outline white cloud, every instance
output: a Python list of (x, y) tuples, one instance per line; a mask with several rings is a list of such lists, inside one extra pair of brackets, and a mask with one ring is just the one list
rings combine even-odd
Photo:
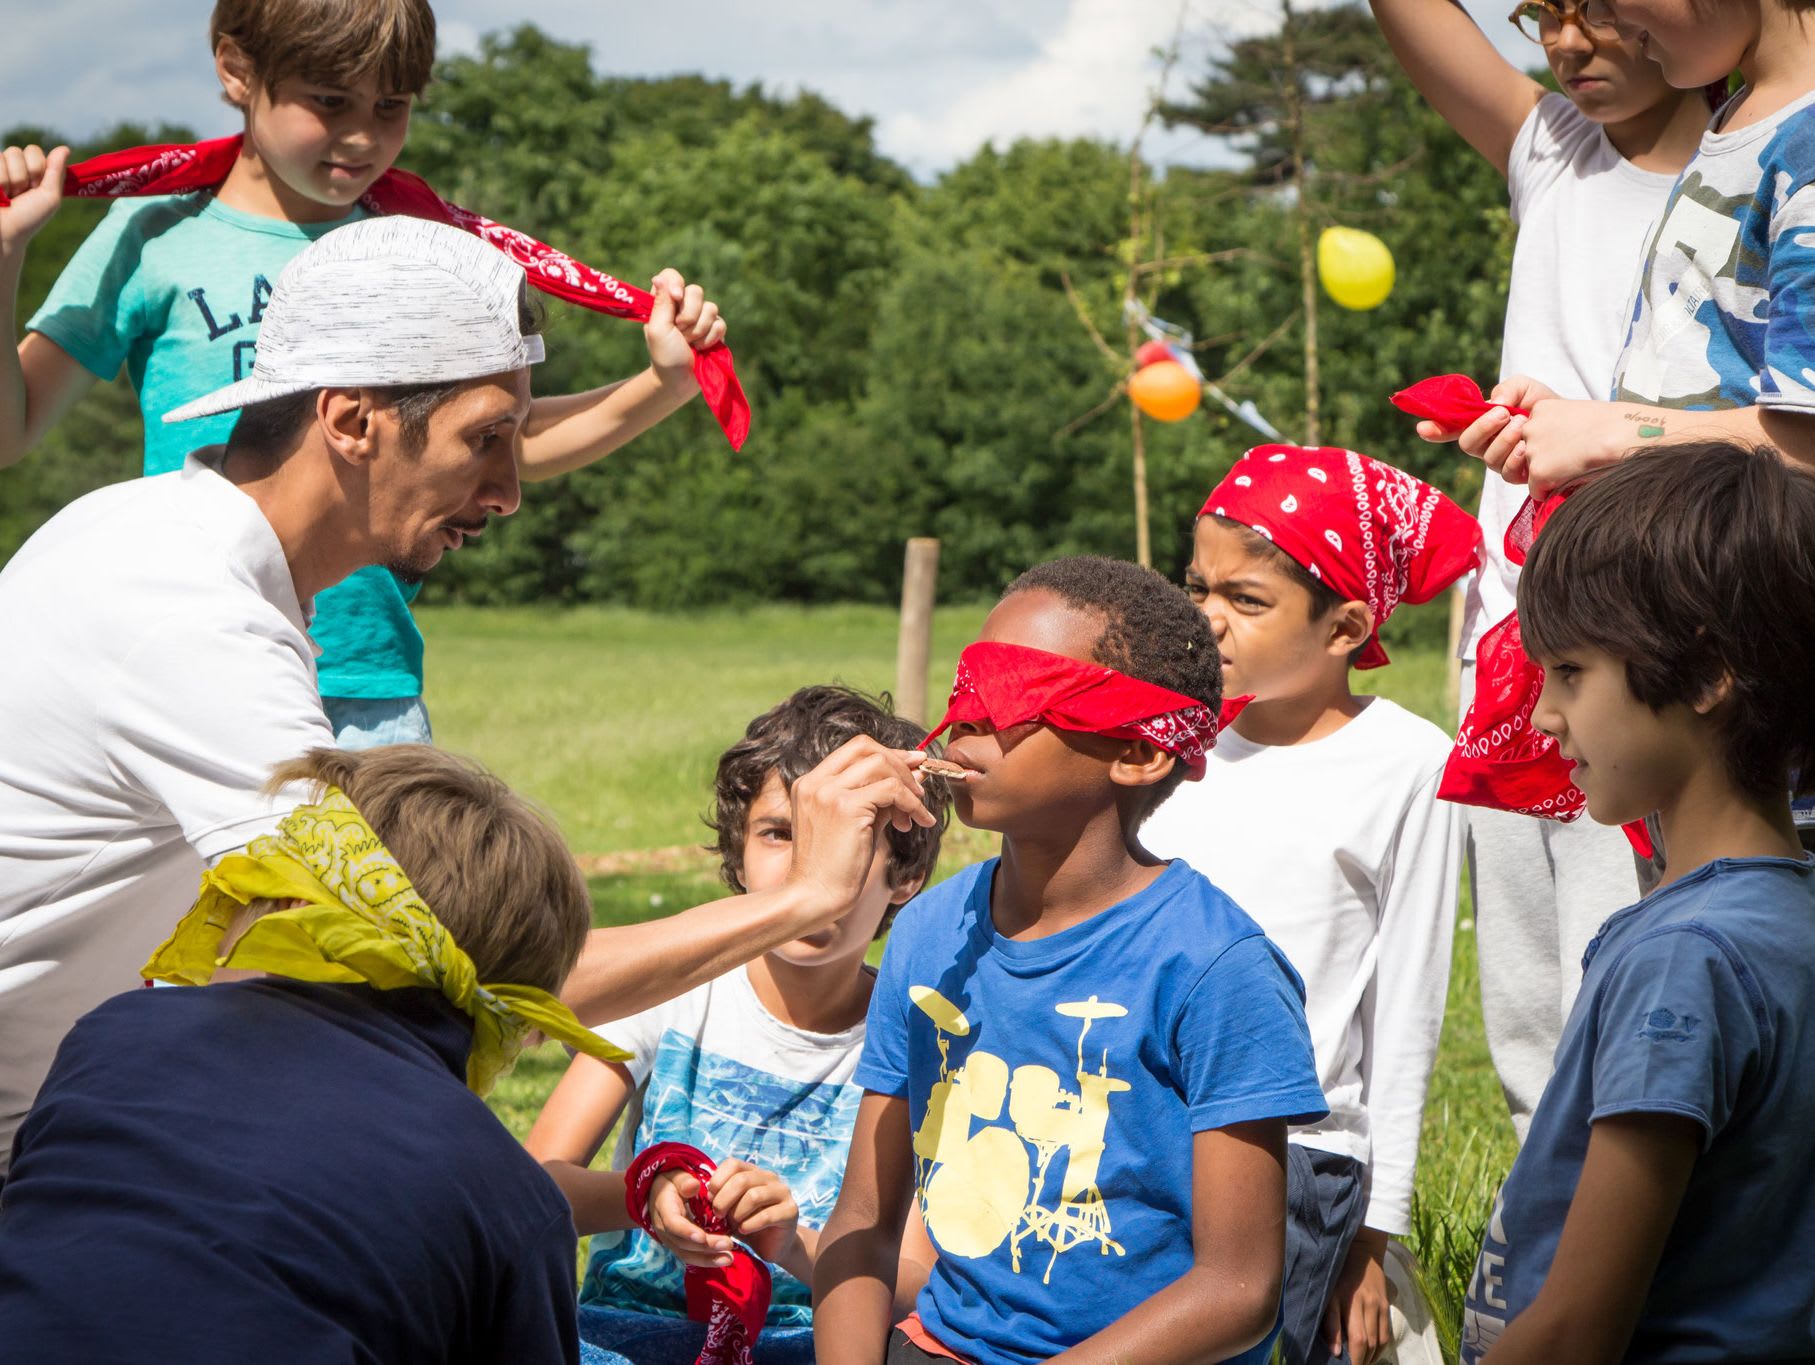
[[(946, 168), (988, 141), (1003, 143), (1020, 136), (1096, 136), (1121, 141), (1134, 133), (1158, 70), (1152, 50), (1170, 40), (1180, 0), (671, 0), (660, 6), (629, 0), (443, 0), (436, 5), (444, 54), (476, 52), (480, 35), (533, 21), (558, 38), (589, 44), (598, 69), (627, 76), (698, 72), (786, 92), (811, 88), (851, 114), (874, 116), (881, 148), (923, 175)], [(7, 96), (0, 122), (43, 124), (82, 138), (123, 120), (185, 122), (206, 136), (231, 131), (236, 117), (220, 103), (206, 49), (206, 5), (165, 0), (0, 0), (0, 88)], [(1277, 24), (1277, 0), (1188, 0), (1189, 39), (1177, 78), (1182, 84), (1218, 37), (1262, 31)], [(1528, 62), (1538, 55), (1503, 22), (1504, 0), (1467, 0), (1467, 7), (1509, 55)], [(1162, 159), (1202, 160), (1214, 155), (1194, 133), (1159, 131), (1148, 146)]]

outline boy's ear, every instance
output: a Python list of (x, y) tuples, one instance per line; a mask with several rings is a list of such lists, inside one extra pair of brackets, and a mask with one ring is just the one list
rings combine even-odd
[(1333, 609), (1328, 618), (1329, 633), (1325, 651), (1345, 658), (1364, 645), (1374, 632), (1375, 623), (1372, 611), (1364, 601), (1350, 600)]
[(1693, 704), (1693, 708), (1699, 715), (1708, 715), (1730, 699), (1734, 689), (1734, 681), (1731, 673), (1723, 670), (1719, 678), (1698, 697)]
[(892, 887), (890, 893), (890, 907), (900, 907), (917, 895), (924, 886), (926, 879), (924, 874), (907, 878), (898, 885)]
[(1129, 741), (1121, 756), (1113, 761), (1110, 768), (1110, 779), (1118, 785), (1132, 787), (1151, 786), (1166, 777), (1179, 760), (1173, 755), (1157, 747), (1152, 741), (1143, 738)]
[(256, 76), (250, 58), (232, 37), (222, 36), (215, 50), (215, 65), (224, 100), (236, 108), (244, 110), (249, 106)]
[(324, 388), (317, 393), (316, 420), (324, 439), (335, 456), (351, 465), (364, 465), (370, 462), (375, 452), (374, 421), (377, 406), (366, 389)]

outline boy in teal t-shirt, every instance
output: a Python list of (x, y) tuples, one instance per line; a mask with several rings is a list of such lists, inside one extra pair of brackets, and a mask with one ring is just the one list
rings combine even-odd
[[(429, 82), (436, 28), (427, 0), (365, 0), (351, 12), (333, 0), (218, 0), (211, 24), (216, 67), (226, 99), (246, 115), (244, 150), (233, 172), (216, 192), (121, 201), (77, 252), (13, 353), (0, 346), (0, 469), (18, 459), (93, 382), (128, 370), (145, 418), (145, 474), (179, 469), (192, 450), (226, 440), (234, 415), (166, 427), (163, 413), (249, 373), (264, 305), (283, 266), (314, 238), (367, 215), (360, 199), (403, 149), (413, 97)], [(422, 701), (423, 645), (407, 606), (417, 588), (381, 566), (360, 571), (316, 598), (313, 628), (324, 707), (342, 743), (350, 747), (430, 738)], [(634, 438), (697, 394), (692, 355), (723, 340), (724, 322), (699, 288), (664, 270), (654, 283), (655, 312), (645, 328), (652, 364), (645, 372), (588, 393), (535, 400), (517, 452), (522, 479), (534, 482), (585, 465)], [(0, 187), (14, 202), (0, 211), (0, 309), (12, 311), (27, 243), (59, 205), (67, 150), (27, 147), (0, 152)]]
[[(190, 450), (226, 441), (238, 412), (167, 426), (156, 417), (203, 393), (249, 375), (258, 331), (275, 280), (295, 253), (330, 230), (368, 216), (362, 207), (327, 223), (299, 223), (239, 211), (206, 194), (118, 200), (93, 234), (84, 242), (26, 327), (57, 345), (93, 377), (111, 377), (124, 365), (146, 416), (143, 473), (152, 476), (181, 468)], [(312, 635), (323, 652), (316, 665), (325, 707), (338, 736), (354, 724), (373, 742), (430, 738), (422, 697), (423, 642), (407, 606), (420, 590), (382, 567), (371, 565), (316, 596)], [(381, 728), (376, 719), (387, 712), (392, 724)]]

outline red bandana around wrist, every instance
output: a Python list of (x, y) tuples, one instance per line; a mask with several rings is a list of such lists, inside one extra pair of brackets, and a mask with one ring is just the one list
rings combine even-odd
[[(380, 176), (360, 201), (371, 213), (413, 216), (449, 224), (482, 238), (522, 266), (531, 284), (546, 293), (588, 309), (641, 322), (649, 320), (653, 299), (649, 293), (575, 260), (528, 235), (443, 200), (420, 177), (393, 168)], [(193, 144), (164, 144), (124, 149), (68, 167), (63, 192), (71, 197), (112, 198), (172, 194), (219, 187), (239, 158), (243, 138), (237, 135)], [(694, 371), (706, 403), (734, 449), (741, 449), (750, 426), (750, 408), (735, 371), (731, 351), (722, 344), (694, 355)], [(0, 191), (0, 208), (11, 201)]]
[[(688, 1318), (707, 1325), (706, 1341), (695, 1365), (752, 1365), (754, 1345), (763, 1327), (773, 1288), (768, 1265), (740, 1244), (735, 1249), (730, 1267), (686, 1267), (683, 1278)], [(729, 1229), (704, 1193), (716, 1164), (696, 1147), (678, 1142), (655, 1143), (637, 1154), (625, 1172), (626, 1211), (637, 1227), (654, 1236), (647, 1212), (650, 1189), (656, 1176), (666, 1171), (683, 1171), (699, 1181), (701, 1191), (689, 1201), (688, 1210), (695, 1223), (709, 1234), (728, 1235)]]
[(1514, 416), (1530, 416), (1529, 410), (1510, 404), (1488, 402), (1474, 379), (1462, 374), (1448, 374), (1425, 379), (1390, 396), (1393, 405), (1413, 416), (1433, 421), (1450, 430), (1461, 430), (1489, 412), (1501, 407)]
[(1200, 512), (1236, 521), (1260, 534), (1344, 599), (1367, 602), (1377, 627), (1356, 660), (1356, 668), (1375, 668), (1390, 662), (1376, 632), (1401, 602), (1421, 603), (1430, 600), (1480, 563), (1482, 535), (1478, 523), (1439, 490), (1392, 466), (1341, 448), (1265, 445), (1247, 451), (1209, 496)]
[(996, 730), (1035, 721), (1066, 730), (1124, 740), (1143, 738), (1183, 761), (1189, 781), (1201, 779), (1207, 767), (1206, 755), (1215, 742), (1219, 721), (1208, 707), (1182, 694), (1128, 676), (1106, 666), (1019, 645), (977, 641), (961, 652), (946, 714), (920, 747), (924, 749), (955, 723), (986, 721)]
[[(1524, 652), (1516, 610), (1488, 631), (1477, 645), (1475, 691), (1444, 769), (1438, 792), (1439, 799), (1561, 821), (1574, 821), (1585, 809), (1585, 797), (1571, 779), (1572, 765), (1562, 756), (1554, 739), (1537, 728), (1533, 717), (1544, 680), (1542, 668)], [(1537, 505), (1528, 498), (1508, 528), (1504, 547), (1509, 561), (1522, 566), (1537, 535), (1570, 493), (1567, 489)], [(1652, 841), (1642, 820), (1623, 827), (1629, 841), (1642, 858), (1653, 855)]]

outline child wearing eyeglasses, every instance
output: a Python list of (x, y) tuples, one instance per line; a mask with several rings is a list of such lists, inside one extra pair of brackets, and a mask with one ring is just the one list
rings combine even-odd
[[(1505, 323), (1501, 376), (1536, 375), (1557, 392), (1584, 399), (1607, 396), (1628, 326), (1633, 280), (1676, 175), (1694, 153), (1709, 113), (1702, 95), (1673, 88), (1635, 36), (1622, 36), (1606, 3), (1522, 3), (1510, 19), (1544, 54), (1563, 94), (1552, 93), (1504, 59), (1459, 5), (1446, 0), (1371, 0), (1374, 13), (1407, 74), (1456, 131), (1507, 176), (1517, 236)], [(1469, 856), (1488, 1042), (1520, 1140), (1551, 1071), (1551, 1060), (1579, 983), (1582, 951), (1604, 917), (1633, 900), (1638, 888), (1636, 867), (1621, 832), (1583, 820), (1568, 824), (1502, 811), (1470, 810)], [(1527, 493), (1490, 470), (1485, 473), (1480, 512), (1487, 556), (1468, 588), (1462, 643), (1464, 701), (1472, 696), (1473, 655), (1482, 635), (1512, 611), (1519, 570), (1504, 556), (1504, 533)], [(1420, 434), (1442, 435), (1427, 422)]]

